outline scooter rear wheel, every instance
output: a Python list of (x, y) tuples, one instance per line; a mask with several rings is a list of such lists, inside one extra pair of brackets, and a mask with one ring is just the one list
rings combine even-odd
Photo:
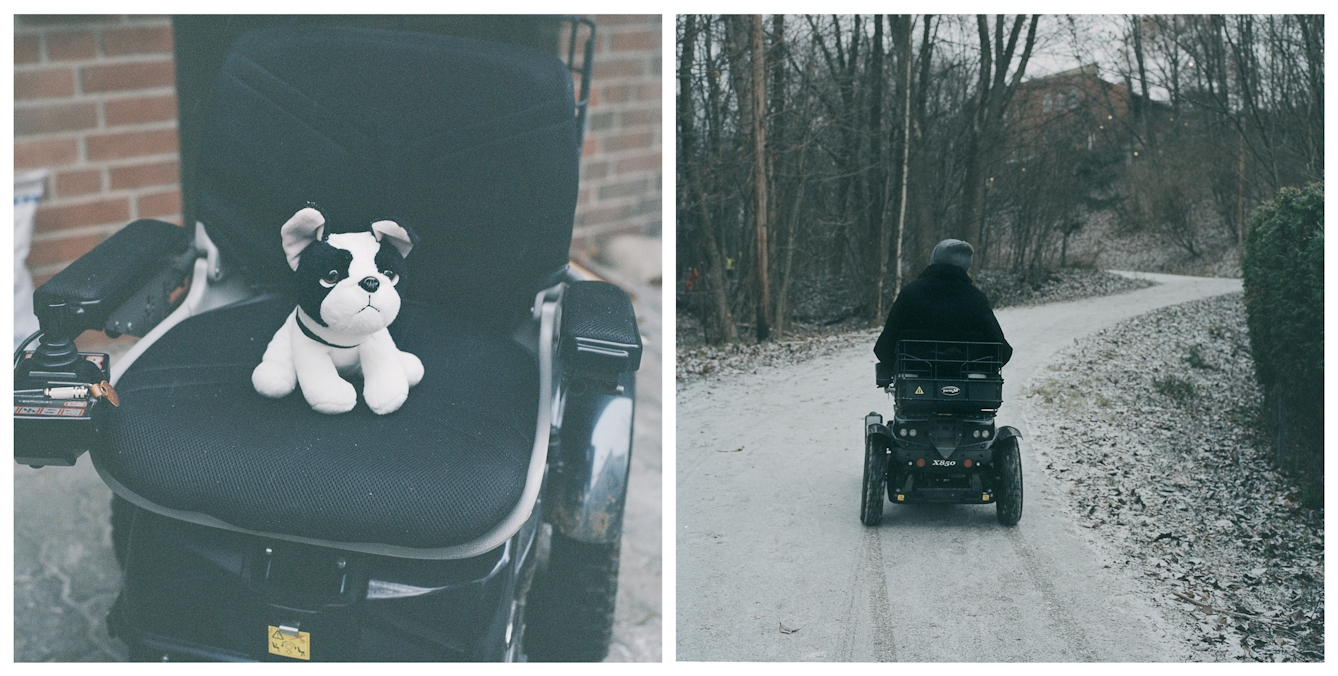
[(886, 484), (887, 452), (881, 440), (874, 436), (866, 434), (866, 445), (860, 517), (863, 524), (867, 526), (874, 526), (880, 524), (883, 511), (884, 489)]
[(1023, 483), (1019, 449), (1016, 438), (1009, 437), (1002, 441), (996, 451), (995, 463), (997, 474), (997, 482), (996, 513), (999, 523), (1006, 526), (1012, 526), (1018, 523), (1022, 514), (1023, 500)]

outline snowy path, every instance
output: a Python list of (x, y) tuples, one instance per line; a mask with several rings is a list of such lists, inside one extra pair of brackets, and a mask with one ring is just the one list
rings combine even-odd
[(1060, 508), (1055, 486), (1033, 465), (1029, 431), (1017, 401), (1034, 372), (1074, 339), (1157, 308), (1240, 290), (1240, 280), (1138, 274), (1160, 284), (1130, 293), (1042, 306), (1001, 310), (996, 314), (1016, 353), (1005, 371), (1005, 403), (997, 422), (1021, 429), (1026, 502), (1021, 523), (1011, 530), (997, 525), (993, 506), (887, 505), (881, 527), (865, 528), (858, 519), (863, 447), (861, 419), (869, 410), (891, 415), (891, 401), (873, 385), (872, 343), (794, 366), (691, 383), (677, 394), (677, 660), (1157, 661), (1190, 659), (1186, 640), (1143, 596), (1143, 587), (1104, 565)]

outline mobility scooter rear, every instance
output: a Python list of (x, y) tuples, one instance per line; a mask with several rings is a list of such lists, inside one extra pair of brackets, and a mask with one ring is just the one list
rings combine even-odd
[(1022, 513), (1022, 479), (1017, 430), (1009, 426), (995, 427), (995, 415), (1002, 402), (1002, 345), (998, 343), (919, 340), (899, 341), (894, 364), (878, 363), (876, 384), (894, 396), (895, 413), (890, 425), (875, 411), (864, 417), (865, 455), (860, 519), (867, 526), (881, 523), (885, 495), (895, 504), (918, 503), (995, 504), (1000, 524), (1016, 525)]

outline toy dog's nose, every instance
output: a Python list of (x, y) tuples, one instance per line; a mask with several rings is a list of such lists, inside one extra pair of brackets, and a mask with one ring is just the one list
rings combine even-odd
[(374, 277), (369, 276), (359, 282), (359, 286), (368, 292), (373, 293), (377, 291), (379, 287), (379, 281)]

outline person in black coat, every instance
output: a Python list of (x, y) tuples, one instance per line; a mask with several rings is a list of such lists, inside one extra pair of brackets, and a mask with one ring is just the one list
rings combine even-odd
[(983, 292), (974, 286), (967, 273), (972, 263), (974, 250), (968, 242), (948, 238), (939, 243), (933, 251), (930, 264), (915, 281), (903, 287), (888, 315), (884, 329), (873, 349), (880, 362), (894, 363), (896, 344), (902, 339), (994, 342), (1003, 343), (1002, 361), (1007, 364), (1012, 352)]

